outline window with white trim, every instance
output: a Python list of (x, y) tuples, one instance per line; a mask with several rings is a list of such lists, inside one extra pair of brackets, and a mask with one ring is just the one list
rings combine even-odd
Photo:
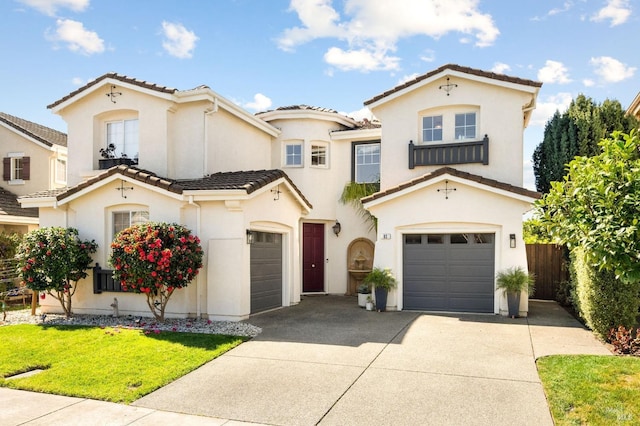
[(303, 164), (303, 154), (302, 143), (286, 143), (285, 146), (285, 154), (284, 152), (285, 160), (285, 166), (294, 167), (301, 167)]
[(67, 177), (67, 164), (66, 160), (65, 160), (58, 158), (56, 159), (55, 168), (55, 179), (57, 183), (61, 183), (62, 184), (66, 183)]
[(138, 211), (121, 211), (113, 212), (113, 231), (112, 238), (115, 238), (116, 235), (123, 230), (132, 226), (148, 222), (149, 220), (149, 211), (140, 210)]
[(422, 140), (425, 142), (438, 141), (443, 141), (443, 115), (437, 115), (435, 116), (429, 116), (423, 117), (422, 121), (423, 127), (423, 136)]
[(365, 143), (361, 144), (355, 144), (354, 149), (354, 181), (358, 183), (376, 183), (380, 181), (380, 143)]
[(328, 165), (328, 149), (327, 145), (319, 144), (311, 144), (311, 165), (313, 166), (326, 168)]
[(460, 114), (455, 114), (455, 139), (474, 139), (476, 136), (476, 113), (464, 113)]
[(106, 139), (106, 147), (113, 145), (115, 148), (114, 152), (115, 158), (119, 158), (124, 157), (132, 159), (136, 159), (138, 157), (139, 147), (139, 124), (138, 119), (111, 121), (106, 123), (106, 130), (107, 134)]
[(3, 158), (3, 180), (13, 185), (16, 184), (24, 184), (26, 180), (30, 180), (30, 157), (26, 156), (21, 152), (10, 152), (7, 157)]

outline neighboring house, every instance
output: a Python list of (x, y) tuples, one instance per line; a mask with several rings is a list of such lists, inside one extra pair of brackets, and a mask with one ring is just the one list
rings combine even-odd
[(0, 112), (0, 149), (3, 160), (3, 181), (0, 193), (0, 230), (6, 232), (13, 232), (24, 233), (36, 228), (38, 224), (38, 214), (37, 209), (21, 209), (16, 197), (38, 191), (66, 187), (67, 139), (66, 134), (50, 128), (4, 113)]
[[(48, 106), (68, 123), (69, 164), (67, 189), (35, 193), (20, 199), (23, 207), (39, 207), (41, 226), (68, 226), (78, 228), (82, 237), (96, 240), (100, 246), (94, 260), (105, 268), (113, 235), (131, 224), (152, 220), (183, 223), (201, 238), (205, 256), (203, 270), (194, 283), (174, 295), (166, 316), (202, 316), (212, 319), (242, 320), (257, 312), (298, 303), (302, 294), (352, 294), (365, 271), (376, 265), (393, 268), (401, 284), (389, 300), (389, 309), (427, 309), (499, 313), (507, 306), (495, 289), (494, 272), (507, 266), (527, 266), (521, 231), (522, 215), (538, 195), (522, 188), (523, 131), (533, 109), (540, 83), (448, 65), (366, 102), (382, 123), (359, 122), (329, 109), (298, 105), (252, 115), (205, 86), (181, 91), (114, 74), (106, 74)], [(118, 298), (121, 313), (146, 314), (146, 301), (137, 295), (118, 293), (119, 285), (110, 281), (103, 270), (97, 269), (76, 294), (74, 310), (79, 313), (108, 313), (114, 296)], [(378, 232), (351, 206), (339, 202), (343, 187), (351, 181), (380, 184), (380, 192), (366, 199), (365, 205), (378, 219)], [(123, 165), (102, 170), (104, 161), (99, 151), (111, 145)], [(60, 309), (45, 299), (43, 310)], [(465, 302), (450, 303), (460, 291)], [(481, 290), (470, 283), (479, 277)], [(443, 251), (431, 250), (439, 240)], [(459, 280), (461, 272), (474, 280)], [(520, 310), (528, 311), (525, 299)], [(432, 286), (449, 287), (435, 291)]]
[(626, 111), (626, 114), (630, 115), (640, 120), (640, 91), (633, 100), (629, 106)]

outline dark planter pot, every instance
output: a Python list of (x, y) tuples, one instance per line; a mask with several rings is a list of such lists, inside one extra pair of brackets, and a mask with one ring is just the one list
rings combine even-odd
[(382, 312), (386, 311), (387, 299), (388, 294), (388, 290), (383, 288), (376, 288), (374, 289), (375, 295), (375, 300), (376, 310), (380, 312)]
[(519, 313), (519, 308), (520, 302), (521, 292), (507, 292), (508, 311), (508, 315), (512, 318), (518, 317)]
[(99, 170), (105, 170), (120, 165), (125, 165), (129, 166), (137, 164), (135, 160), (130, 158), (111, 158), (107, 159), (99, 159)]

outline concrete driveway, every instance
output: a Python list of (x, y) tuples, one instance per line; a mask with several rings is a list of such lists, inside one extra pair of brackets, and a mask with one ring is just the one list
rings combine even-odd
[(304, 297), (298, 306), (254, 316), (249, 322), (263, 328), (262, 334), (180, 379), (134, 403), (135, 407), (171, 411), (241, 422), (276, 425), (454, 424), (475, 425), (553, 425), (534, 360), (540, 356), (560, 353), (611, 354), (608, 350), (575, 320), (554, 302), (531, 302), (529, 318), (511, 319), (493, 315), (458, 314), (426, 314), (414, 312), (369, 312), (357, 307), (356, 298), (335, 296)]

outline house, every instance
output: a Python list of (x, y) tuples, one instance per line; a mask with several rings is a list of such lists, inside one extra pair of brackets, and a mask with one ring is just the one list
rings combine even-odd
[(38, 227), (38, 209), (21, 209), (16, 197), (44, 190), (66, 187), (67, 139), (66, 134), (58, 131), (6, 113), (0, 112), (0, 149), (3, 159), (3, 183), (0, 189), (0, 231), (9, 232), (25, 233)]
[(634, 117), (639, 120), (640, 120), (640, 92), (639, 92), (632, 101), (626, 111), (626, 114)]
[[(506, 310), (506, 302), (495, 286), (495, 272), (508, 267), (527, 267), (525, 246), (522, 237), (522, 216), (540, 194), (522, 188), (523, 172), (523, 132), (536, 105), (536, 99), (541, 83), (454, 65), (446, 65), (364, 102), (382, 124), (381, 191), (362, 200), (364, 205), (378, 220), (378, 236), (375, 252), (375, 265), (393, 269), (400, 284), (387, 303), (394, 309), (407, 309), (498, 313)], [(520, 309), (524, 315), (528, 309), (528, 300), (522, 297)]]
[[(252, 115), (205, 86), (183, 91), (112, 73), (105, 74), (48, 106), (68, 123), (68, 188), (37, 193), (19, 198), (23, 207), (38, 207), (42, 226), (68, 226), (78, 228), (82, 238), (94, 239), (100, 247), (94, 257), (98, 266), (74, 296), (75, 313), (108, 313), (114, 296), (118, 298), (120, 313), (146, 314), (145, 298), (118, 292), (119, 285), (108, 280), (109, 245), (115, 234), (129, 225), (150, 220), (182, 223), (200, 237), (204, 251), (204, 267), (195, 282), (173, 295), (166, 316), (197, 316), (211, 319), (242, 320), (255, 313), (298, 303), (302, 294), (353, 294), (356, 285), (374, 264), (392, 268), (402, 283), (389, 300), (389, 309), (422, 309), (500, 312), (507, 306), (495, 289), (494, 271), (509, 266), (527, 264), (521, 233), (522, 215), (538, 195), (522, 188), (522, 133), (533, 109), (540, 83), (452, 65), (447, 65), (365, 102), (382, 123), (358, 122), (332, 110), (299, 104)], [(353, 206), (339, 202), (344, 186), (350, 182), (379, 184), (380, 191), (363, 200), (365, 207), (379, 219), (377, 233)], [(470, 287), (455, 295), (461, 284), (460, 270), (468, 277), (482, 277), (481, 291)], [(429, 252), (439, 238), (446, 250)], [(43, 310), (57, 310), (56, 306), (45, 300)], [(102, 158), (108, 146), (113, 158)], [(437, 293), (432, 286), (449, 287)], [(520, 310), (528, 310), (525, 299)], [(426, 251), (418, 250), (424, 240)]]

